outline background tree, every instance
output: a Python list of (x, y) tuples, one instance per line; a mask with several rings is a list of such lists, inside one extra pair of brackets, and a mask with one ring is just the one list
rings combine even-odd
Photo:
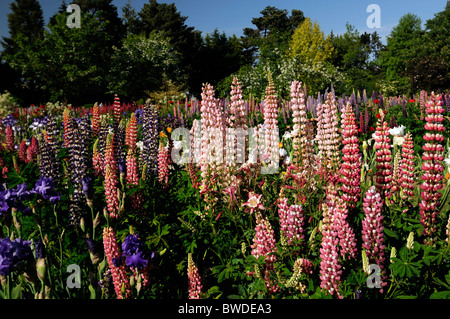
[(289, 44), (289, 55), (292, 57), (297, 57), (302, 61), (312, 63), (313, 66), (326, 61), (330, 59), (333, 51), (333, 47), (329, 37), (325, 37), (323, 32), (317, 22), (312, 23), (310, 18), (306, 18), (295, 30), (292, 36), (292, 38)]
[(349, 94), (354, 90), (360, 90), (365, 89), (371, 92), (376, 89), (375, 83), (379, 76), (380, 71), (377, 63), (377, 59), (383, 47), (381, 40), (376, 31), (371, 34), (366, 32), (361, 34), (351, 25), (347, 23), (346, 27), (347, 29), (345, 33), (337, 36), (332, 33), (330, 37), (334, 49), (331, 58), (332, 64), (345, 74), (346, 81), (343, 87), (336, 87), (334, 88), (344, 93)]
[(450, 46), (449, 42), (450, 36), (450, 1), (447, 1), (445, 9), (439, 13), (435, 14), (434, 18), (427, 20), (425, 26), (425, 33), (418, 47), (415, 51), (415, 55), (412, 59), (408, 61), (406, 71), (410, 81), (410, 91), (416, 92), (422, 89), (429, 91), (439, 89), (445, 89), (450, 87)]
[(199, 94), (201, 92), (202, 78), (202, 62), (199, 56), (201, 51), (202, 43), (201, 32), (195, 30), (185, 24), (187, 17), (181, 15), (177, 10), (175, 4), (161, 4), (156, 2), (156, 0), (151, 0), (144, 5), (138, 15), (140, 19), (139, 26), (139, 30), (146, 33), (147, 37), (152, 31), (160, 31), (168, 38), (174, 50), (181, 53), (180, 60), (180, 76), (177, 81), (185, 85), (186, 89), (189, 89), (191, 93)]
[(30, 73), (26, 73), (24, 69), (16, 68), (11, 68), (12, 57), (19, 52), (20, 48), (17, 42), (19, 38), (25, 39), (30, 45), (43, 38), (44, 26), (44, 22), (42, 8), (37, 0), (16, 0), (10, 4), (11, 11), (8, 16), (9, 37), (3, 37), (1, 43), (3, 50), (0, 57), (2, 73), (7, 81), (3, 81), (0, 91), (6, 90), (10, 91), (13, 95), (20, 96), (23, 102), (28, 104), (40, 94), (39, 83), (30, 77)]
[(135, 9), (132, 6), (131, 0), (129, 0), (126, 5), (122, 8), (123, 19), (123, 23), (125, 27), (127, 33), (132, 33), (134, 34), (139, 33), (139, 19)]
[(274, 50), (277, 49), (282, 52), (286, 51), (288, 47), (288, 42), (294, 31), (305, 19), (303, 12), (297, 9), (293, 9), (289, 17), (287, 9), (280, 9), (271, 6), (267, 6), (259, 13), (263, 16), (253, 18), (251, 21), (256, 27), (256, 29), (250, 28), (244, 28), (243, 31), (244, 36), (241, 39), (248, 51), (252, 52), (254, 55), (254, 59), (261, 60), (267, 59), (270, 60), (275, 60), (281, 57), (277, 54), (274, 54)]
[(202, 63), (202, 73), (205, 81), (215, 86), (219, 81), (231, 74), (239, 70), (239, 68), (251, 62), (251, 57), (246, 56), (242, 53), (243, 47), (237, 36), (228, 37), (224, 32), (220, 33), (217, 29), (212, 33), (206, 35), (203, 40), (203, 45), (200, 56)]
[(114, 53), (112, 59), (112, 66), (109, 72), (108, 77), (109, 89), (111, 93), (117, 93), (125, 99), (136, 101), (142, 98), (146, 95), (145, 91), (153, 91), (159, 88), (162, 84), (163, 78), (167, 75), (169, 79), (176, 79), (179, 66), (178, 61), (179, 55), (172, 48), (169, 42), (161, 32), (152, 32), (148, 38), (145, 34), (134, 35), (129, 33), (120, 49), (114, 47)]
[(54, 24), (49, 23), (43, 39), (31, 45), (24, 37), (20, 37), (18, 43), (21, 50), (11, 58), (11, 65), (15, 68), (24, 70), (40, 82), (42, 87), (48, 94), (42, 97), (53, 102), (62, 100), (75, 104), (82, 104), (105, 99), (106, 87), (106, 81), (105, 77), (106, 71), (109, 66), (110, 50), (107, 49), (111, 39), (105, 30), (108, 22), (97, 18), (101, 13), (97, 13), (93, 18), (89, 13), (81, 12), (83, 27), (70, 29), (66, 24), (68, 13), (63, 13), (56, 15)]
[(396, 92), (389, 92), (397, 95), (399, 92), (406, 93), (410, 93), (410, 83), (407, 72), (407, 66), (409, 61), (413, 59), (417, 55), (424, 32), (421, 28), (421, 19), (416, 15), (409, 13), (400, 18), (398, 25), (393, 28), (390, 34), (387, 38), (387, 43), (386, 50), (381, 52), (379, 60), (380, 65), (383, 69), (384, 77), (386, 81), (392, 83), (396, 88)]

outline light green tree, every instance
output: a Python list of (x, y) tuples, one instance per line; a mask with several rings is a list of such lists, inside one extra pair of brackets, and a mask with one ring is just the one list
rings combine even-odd
[(329, 36), (325, 37), (323, 31), (322, 32), (319, 25), (316, 20), (313, 24), (310, 18), (306, 18), (294, 32), (291, 39), (289, 49), (289, 56), (293, 58), (296, 57), (301, 61), (310, 63), (314, 66), (318, 65), (327, 61), (332, 57), (333, 47)]

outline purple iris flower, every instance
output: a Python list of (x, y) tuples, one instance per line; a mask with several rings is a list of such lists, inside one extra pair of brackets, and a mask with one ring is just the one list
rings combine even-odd
[(60, 195), (56, 192), (54, 182), (52, 178), (46, 177), (41, 177), (36, 183), (34, 189), (29, 192), (31, 193), (38, 194), (44, 198), (50, 200), (51, 203), (55, 203), (60, 200)]
[(12, 242), (9, 237), (7, 237), (0, 240), (0, 274), (4, 276), (9, 274), (13, 271), (18, 269), (32, 256), (32, 252), (30, 247), (31, 241), (24, 241), (18, 237)]
[(134, 235), (130, 234), (125, 239), (122, 245), (123, 256), (125, 257), (125, 264), (129, 267), (138, 268), (136, 269), (141, 269), (147, 266), (149, 259), (153, 259), (155, 253), (149, 252), (144, 242), (139, 239), (137, 234)]
[(15, 189), (7, 189), (0, 192), (0, 216), (11, 208), (15, 208), (23, 213), (28, 213), (31, 211), (30, 208), (24, 205), (23, 200), (29, 197), (30, 193), (27, 189), (26, 184), (18, 184)]

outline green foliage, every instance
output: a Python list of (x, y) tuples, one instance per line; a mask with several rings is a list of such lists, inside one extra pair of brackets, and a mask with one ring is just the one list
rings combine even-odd
[(157, 89), (161, 86), (164, 75), (167, 75), (169, 79), (175, 79), (177, 75), (179, 57), (177, 52), (174, 52), (169, 42), (162, 33), (154, 32), (148, 38), (143, 34), (138, 35), (128, 34), (124, 40), (120, 48), (114, 48), (114, 52), (111, 60), (111, 68), (109, 69), (108, 80), (110, 92), (115, 93), (127, 99), (136, 100), (144, 96), (145, 90), (152, 91)]
[(386, 50), (381, 52), (379, 62), (385, 73), (385, 76), (388, 81), (397, 81), (397, 89), (398, 91), (393, 94), (406, 93), (411, 93), (407, 73), (406, 74), (408, 62), (416, 56), (420, 46), (422, 37), (424, 32), (421, 28), (421, 19), (416, 15), (409, 13), (400, 18), (398, 25), (393, 28), (390, 34), (387, 38), (387, 43)]
[(333, 47), (329, 37), (325, 37), (316, 20), (313, 25), (310, 18), (306, 18), (297, 28), (292, 36), (289, 53), (291, 57), (297, 57), (301, 62), (311, 63), (314, 68), (317, 64), (322, 64), (330, 59), (333, 51)]

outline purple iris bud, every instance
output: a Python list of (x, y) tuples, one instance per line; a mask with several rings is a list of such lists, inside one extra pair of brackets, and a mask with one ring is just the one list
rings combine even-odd
[(92, 178), (88, 176), (85, 176), (81, 181), (82, 185), (82, 189), (84, 194), (89, 197), (89, 195), (92, 183)]
[(45, 256), (45, 247), (41, 240), (36, 240), (34, 244), (35, 248), (35, 256), (36, 260), (39, 259), (44, 258)]
[(126, 165), (122, 162), (120, 162), (122, 161), (118, 162), (118, 166), (119, 170), (120, 173), (124, 173), (126, 170)]

